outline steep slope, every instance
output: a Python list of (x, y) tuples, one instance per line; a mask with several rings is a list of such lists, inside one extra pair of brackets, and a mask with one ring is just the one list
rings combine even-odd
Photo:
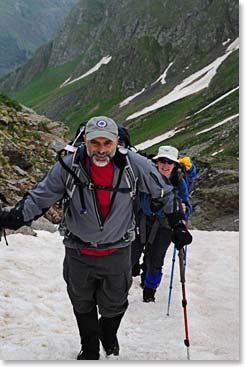
[(39, 46), (49, 40), (57, 29), (63, 22), (71, 7), (77, 0), (44, 0), (40, 1), (20, 0), (1, 0), (0, 5), (1, 20), (0, 27), (0, 47), (1, 51), (0, 62), (0, 75), (3, 75), (23, 64), (31, 57)]
[[(169, 83), (176, 83), (185, 76), (214, 60), (224, 49), (222, 43), (229, 39), (234, 40), (238, 34), (238, 6), (237, 1), (217, 0), (178, 0), (174, 1), (160, 0), (153, 2), (146, 0), (119, 0), (95, 0), (91, 1), (80, 0), (66, 20), (65, 24), (50, 44), (41, 48), (30, 62), (23, 68), (1, 82), (0, 87), (2, 91), (15, 95), (17, 91), (21, 89), (18, 98), (52, 117), (71, 111), (68, 120), (72, 120), (71, 114), (80, 99), (84, 103), (80, 107), (81, 115), (90, 114), (91, 109), (98, 110), (99, 105), (105, 109), (105, 103), (109, 108), (113, 104), (140, 90), (147, 84), (157, 79), (170, 62), (174, 62), (167, 79)], [(97, 72), (62, 90), (58, 87), (68, 78), (73, 79), (85, 73), (102, 59), (108, 55), (113, 57), (111, 61)], [(49, 87), (44, 79), (48, 72), (50, 81)], [(30, 100), (30, 96), (35, 91), (36, 100)], [(50, 95), (47, 103), (47, 94)]]
[[(14, 205), (17, 201), (21, 199), (25, 192), (44, 176), (53, 163), (57, 161), (57, 151), (64, 147), (66, 128), (61, 121), (52, 121), (45, 116), (36, 114), (33, 110), (27, 108), (8, 98), (8, 97), (0, 93), (0, 192), (4, 194), (8, 200), (10, 205)], [(48, 214), (48, 217), (53, 216), (57, 217), (52, 208)]]
[(19, 70), (7, 76), (0, 81), (0, 89), (14, 96), (17, 100), (54, 119), (59, 118), (69, 126), (71, 136), (77, 128), (78, 123), (96, 114), (107, 114), (126, 125), (130, 130), (133, 144), (138, 144), (164, 134), (163, 139), (148, 145), (148, 151), (156, 152), (160, 144), (172, 144), (178, 147), (182, 155), (190, 154), (198, 164), (198, 178), (194, 188), (194, 224), (199, 228), (238, 229), (238, 200), (239, 116), (239, 65), (238, 37), (239, 29), (238, 4), (237, 0), (158, 0), (154, 1), (144, 0), (80, 0), (72, 10), (64, 25), (49, 44), (43, 46), (35, 53), (34, 57)]

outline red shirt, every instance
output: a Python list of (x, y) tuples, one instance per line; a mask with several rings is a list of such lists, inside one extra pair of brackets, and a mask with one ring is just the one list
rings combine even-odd
[[(113, 180), (114, 171), (113, 170), (113, 165), (111, 161), (106, 165), (107, 166), (101, 167), (98, 166), (93, 163), (91, 163), (90, 170), (91, 179), (95, 185), (108, 186), (112, 186)], [(105, 220), (106, 217), (109, 211), (110, 199), (110, 191), (104, 190), (97, 190), (97, 195), (102, 215), (104, 220)]]
[[(102, 167), (97, 166), (92, 161), (90, 164), (90, 173), (92, 181), (95, 185), (106, 186), (112, 186), (114, 173), (113, 166), (111, 160), (106, 166)], [(100, 208), (104, 221), (109, 213), (110, 201), (110, 191), (104, 190), (96, 190)], [(99, 250), (95, 249), (80, 249), (80, 252), (84, 254), (96, 256), (104, 256), (109, 255), (118, 250), (116, 249)]]

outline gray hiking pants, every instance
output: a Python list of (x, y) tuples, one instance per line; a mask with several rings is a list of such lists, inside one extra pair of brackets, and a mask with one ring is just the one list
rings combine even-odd
[(64, 279), (67, 284), (67, 291), (75, 311), (82, 313), (88, 313), (98, 304), (99, 312), (103, 317), (113, 317), (125, 312), (128, 306), (128, 293), (132, 283), (131, 268), (131, 253), (130, 246), (124, 248), (120, 248), (115, 252), (107, 256), (92, 256), (80, 253), (77, 249), (66, 248), (65, 257), (63, 267), (63, 273)]

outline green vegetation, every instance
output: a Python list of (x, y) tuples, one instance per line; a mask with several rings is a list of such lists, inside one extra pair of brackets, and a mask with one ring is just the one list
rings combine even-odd
[[(226, 118), (238, 112), (239, 98), (239, 92), (237, 91), (197, 115), (192, 116), (195, 112), (206, 106), (220, 95), (220, 90), (227, 91), (231, 83), (237, 86), (238, 68), (238, 52), (234, 52), (220, 67), (209, 88), (200, 92), (177, 101), (153, 112), (142, 116), (134, 120), (127, 121), (126, 125), (131, 133), (131, 138), (134, 145), (162, 134), (174, 128), (185, 128), (181, 132), (166, 140), (165, 144), (174, 144), (181, 150), (186, 150), (193, 146), (204, 144), (220, 131), (220, 127), (209, 132), (196, 136), (197, 132), (210, 127)], [(80, 93), (80, 88), (90, 88), (94, 75), (88, 77), (63, 88), (58, 88), (70, 75), (81, 60), (78, 59), (72, 63), (54, 68), (49, 68), (41, 75), (33, 80), (31, 84), (21, 92), (21, 101), (35, 107), (39, 108), (47, 103), (51, 104), (59, 98), (66, 98), (74, 93)], [(87, 101), (80, 99), (73, 105), (61, 114), (61, 119), (66, 122), (70, 129), (68, 135), (73, 136), (79, 124), (94, 115), (114, 115), (114, 111), (118, 112), (117, 121), (122, 122), (126, 116), (156, 100), (167, 87), (154, 91), (153, 95), (142, 96), (136, 103), (132, 103), (121, 113), (116, 107), (122, 101), (122, 97), (115, 95), (113, 99), (99, 93), (98, 98), (92, 98)], [(219, 166), (225, 157), (238, 156), (238, 140), (235, 132), (235, 144), (230, 143), (227, 138), (216, 141), (203, 148), (202, 155), (205, 161), (215, 160)], [(216, 144), (223, 144), (223, 151), (215, 158), (211, 158), (211, 154), (216, 150)], [(149, 152), (156, 153), (161, 143), (148, 149)], [(142, 44), (148, 44), (148, 38), (141, 40)], [(235, 166), (238, 162), (233, 159), (231, 165)], [(173, 89), (170, 84), (167, 89)], [(150, 47), (156, 47), (153, 43)]]
[[(160, 143), (146, 149), (149, 153), (156, 154), (159, 147), (164, 144), (177, 146), (180, 151), (187, 152), (190, 148), (196, 158), (222, 168), (238, 169), (239, 145), (239, 128), (238, 124), (228, 122), (223, 125), (216, 128), (211, 128), (216, 124), (233, 115), (238, 114), (239, 102), (239, 90), (235, 91), (220, 101), (201, 112), (196, 115), (194, 113), (207, 105), (212, 101), (210, 95), (210, 89), (185, 98), (162, 108), (154, 112), (139, 119), (127, 123), (128, 128), (130, 128), (133, 146), (137, 144), (162, 134), (174, 128), (182, 129), (180, 132)], [(197, 133), (206, 129), (210, 129), (209, 131), (197, 135)]]
[(141, 117), (132, 122), (127, 123), (126, 127), (130, 127), (132, 140), (134, 144), (138, 144), (142, 141), (152, 138), (159, 135), (163, 133), (169, 129), (173, 129), (173, 127), (178, 125), (181, 121), (185, 119), (185, 116), (198, 109), (204, 99), (202, 94), (196, 94), (173, 103), (162, 108), (146, 116)]
[[(130, 8), (123, 2), (115, 19), (108, 19), (116, 11), (106, 1), (88, 0), (83, 3), (83, 11), (78, 18), (75, 12), (64, 29), (54, 42), (58, 56), (59, 43), (66, 45), (68, 55), (76, 55), (73, 61), (59, 66), (47, 68), (35, 76), (27, 86), (16, 92), (15, 97), (22, 103), (33, 108), (40, 113), (46, 113), (49, 117), (62, 120), (70, 127), (69, 135), (73, 136), (79, 123), (88, 119), (93, 115), (108, 115), (114, 117), (117, 122), (124, 123), (129, 128), (134, 145), (162, 134), (170, 130), (179, 129), (184, 130), (164, 142), (175, 144), (181, 149), (198, 145), (204, 145), (223, 128), (214, 129), (207, 133), (196, 135), (201, 130), (212, 127), (216, 123), (238, 112), (239, 95), (238, 91), (198, 114), (193, 114), (239, 84), (239, 51), (234, 52), (220, 66), (208, 88), (133, 120), (126, 120), (127, 116), (150, 105), (171, 91), (179, 83), (193, 72), (197, 71), (223, 54), (226, 47), (222, 43), (233, 27), (237, 29), (235, 18), (237, 10), (226, 5), (224, 0), (219, 0), (202, 6), (195, 0), (173, 2), (169, 0), (165, 1), (133, 0)], [(81, 75), (97, 63), (108, 52), (112, 57), (112, 61), (96, 72), (76, 82), (61, 88), (61, 84), (72, 75)], [(168, 72), (167, 85), (153, 84), (171, 61), (175, 62)], [(144, 86), (147, 90), (126, 106), (119, 108), (119, 103), (128, 96), (140, 91)], [(237, 150), (225, 141), (224, 155)], [(44, 57), (51, 54), (43, 49), (41, 67), (50, 63)], [(190, 37), (183, 37), (184, 28)], [(163, 24), (167, 30), (169, 38), (163, 30)], [(61, 59), (65, 52), (61, 46)], [(203, 146), (203, 153), (210, 149)], [(224, 29), (219, 27), (223, 19)], [(158, 145), (150, 149), (156, 152)], [(191, 23), (194, 30), (194, 36), (190, 28)]]
[(34, 108), (39, 105), (39, 103), (43, 102), (51, 97), (57, 93), (66, 93), (67, 91), (63, 91), (59, 88), (62, 83), (67, 79), (78, 64), (81, 60), (81, 57), (69, 63), (56, 67), (48, 68), (33, 79), (27, 86), (16, 93), (16, 98), (22, 103)]
[(103, 104), (101, 101), (97, 100), (93, 100), (89, 103), (85, 105), (82, 102), (73, 107), (70, 111), (65, 112), (62, 116), (62, 120), (66, 122), (69, 127), (69, 129), (68, 136), (72, 137), (76, 131), (78, 127), (78, 124), (82, 122), (87, 120), (94, 115), (111, 115), (110, 112), (115, 104), (119, 102), (117, 99), (112, 99)]
[(20, 111), (22, 109), (20, 104), (16, 101), (12, 99), (5, 94), (4, 93), (0, 93), (0, 103), (4, 104), (9, 107), (16, 109), (18, 111)]
[(239, 51), (236, 51), (229, 56), (220, 67), (217, 72), (211, 83), (210, 89), (210, 93), (213, 93), (213, 96), (220, 92), (220, 95), (222, 91), (227, 91), (239, 85)]

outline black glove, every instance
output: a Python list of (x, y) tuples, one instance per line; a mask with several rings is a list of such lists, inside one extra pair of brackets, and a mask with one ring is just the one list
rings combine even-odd
[(163, 204), (160, 199), (153, 199), (152, 198), (150, 207), (152, 212), (155, 213), (164, 206), (163, 205)]
[(167, 216), (170, 227), (173, 229), (179, 224), (181, 223), (184, 218), (184, 214), (182, 210), (179, 210), (172, 213), (168, 214), (165, 215)]
[(9, 211), (5, 211), (0, 209), (0, 231), (4, 229), (11, 229), (15, 230), (26, 224), (24, 221), (23, 215), (21, 211), (16, 209), (17, 208), (14, 208)]
[(192, 241), (192, 236), (188, 230), (183, 222), (184, 221), (180, 221), (173, 229), (171, 237), (171, 239), (175, 246), (177, 250), (181, 250), (184, 246), (190, 244)]

